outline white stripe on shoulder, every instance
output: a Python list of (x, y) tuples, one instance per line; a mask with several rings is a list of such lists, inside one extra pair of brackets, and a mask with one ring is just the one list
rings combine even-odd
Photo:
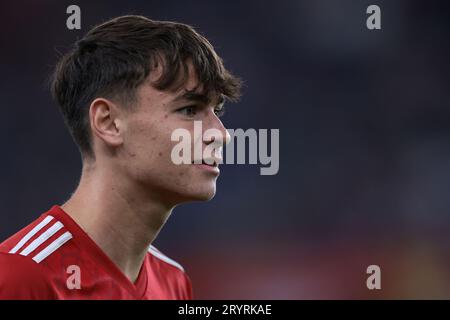
[(55, 240), (38, 254), (32, 258), (35, 262), (39, 263), (50, 255), (63, 245), (72, 238), (72, 234), (70, 232), (66, 232), (63, 234)]
[(15, 253), (24, 246), (27, 241), (28, 241), (37, 233), (43, 228), (52, 220), (53, 220), (53, 216), (48, 215), (43, 221), (42, 221), (37, 225), (22, 238), (13, 249), (10, 250), (9, 253), (13, 254)]
[(63, 225), (61, 222), (57, 221), (57, 222), (44, 232), (37, 238), (32, 242), (23, 250), (20, 253), (20, 255), (25, 256), (29, 255), (32, 252), (39, 246), (46, 241), (63, 227)]
[(165, 255), (156, 248), (154, 246), (150, 245), (148, 252), (150, 253), (157, 258), (179, 269), (184, 272), (184, 268), (178, 263)]

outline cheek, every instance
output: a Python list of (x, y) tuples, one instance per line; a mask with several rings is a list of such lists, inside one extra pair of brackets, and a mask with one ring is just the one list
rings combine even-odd
[[(175, 141), (171, 141), (172, 132), (177, 128), (161, 119), (159, 122), (152, 122), (136, 121), (133, 129), (127, 137), (128, 153), (135, 155), (124, 160), (124, 165), (134, 181), (137, 181), (150, 188), (155, 188), (187, 197), (200, 200), (208, 200), (215, 194), (215, 179), (205, 176), (194, 167), (186, 164), (177, 165), (172, 162), (171, 158), (172, 148), (180, 142)], [(188, 124), (183, 124), (185, 129), (191, 131)]]
[(147, 166), (154, 166), (162, 169), (165, 167), (170, 167), (173, 169), (174, 165), (171, 160), (171, 153), (173, 148), (176, 144), (176, 142), (171, 141), (171, 136), (174, 129), (167, 123), (167, 116), (162, 116), (159, 121), (150, 121), (138, 120), (134, 121), (126, 137), (125, 148), (130, 157), (132, 157), (131, 161), (138, 162), (137, 165)]

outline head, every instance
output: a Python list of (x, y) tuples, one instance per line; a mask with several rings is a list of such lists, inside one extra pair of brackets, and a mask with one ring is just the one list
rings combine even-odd
[(141, 16), (123, 16), (108, 21), (91, 29), (57, 64), (52, 81), (52, 93), (60, 108), (67, 126), (82, 155), (83, 167), (97, 170), (101, 168), (124, 183), (172, 204), (197, 200), (208, 200), (215, 195), (218, 170), (204, 165), (194, 164), (194, 151), (191, 163), (175, 164), (171, 158), (172, 149), (177, 143), (170, 138), (176, 129), (185, 129), (191, 133), (193, 150), (195, 145), (201, 145), (202, 150), (212, 143), (217, 143), (216, 138), (203, 139), (194, 133), (194, 121), (202, 121), (202, 130), (215, 129), (222, 133), (221, 143), (225, 144), (229, 136), (219, 117), (223, 110), (223, 101), (228, 100), (234, 101), (239, 97), (240, 81), (224, 68), (223, 63), (209, 42), (191, 27), (180, 23), (154, 21)]

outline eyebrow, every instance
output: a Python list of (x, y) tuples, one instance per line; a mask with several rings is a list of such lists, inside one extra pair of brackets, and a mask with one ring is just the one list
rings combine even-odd
[[(211, 98), (207, 95), (203, 93), (198, 93), (191, 91), (185, 91), (185, 92), (174, 99), (174, 101), (186, 100), (199, 102), (205, 104), (205, 105), (210, 103), (211, 102)], [(222, 105), (225, 103), (225, 99), (223, 95), (221, 93), (218, 100), (217, 105)]]

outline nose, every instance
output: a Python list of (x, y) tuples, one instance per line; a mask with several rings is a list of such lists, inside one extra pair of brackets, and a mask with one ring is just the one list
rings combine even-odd
[(214, 142), (216, 143), (220, 143), (221, 142), (222, 145), (225, 145), (229, 143), (231, 139), (230, 135), (228, 131), (224, 126), (221, 120), (213, 113), (212, 114), (212, 115), (206, 126), (204, 126), (204, 130), (213, 129), (218, 130), (219, 133), (220, 131), (220, 137), (221, 141), (216, 141), (216, 140), (220, 138), (215, 135), (208, 136), (204, 141), (206, 144), (210, 144)]

